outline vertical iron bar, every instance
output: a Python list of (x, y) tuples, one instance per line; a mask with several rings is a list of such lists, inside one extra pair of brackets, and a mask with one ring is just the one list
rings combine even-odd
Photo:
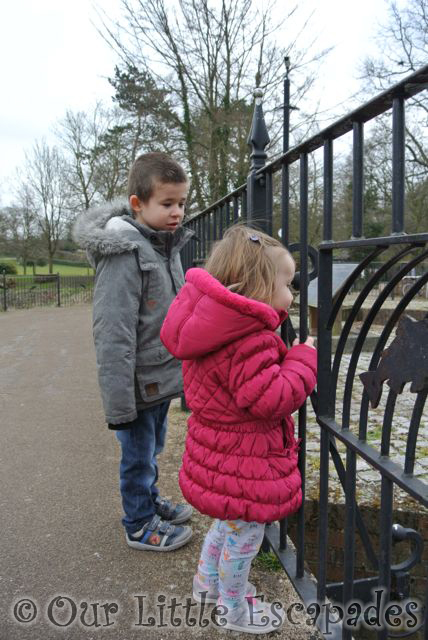
[(324, 141), (324, 203), (323, 216), (324, 220), (323, 231), (323, 240), (326, 241), (332, 240), (333, 236), (333, 227), (332, 223), (333, 217), (333, 142), (330, 138)]
[[(390, 573), (391, 559), (392, 537), (393, 482), (385, 476), (382, 476), (381, 489), (380, 526), (380, 534), (379, 547), (380, 551), (379, 558), (379, 588), (384, 590), (385, 603), (390, 601)], [(389, 635), (387, 627), (378, 633), (378, 638), (382, 640), (387, 640)]]
[(241, 213), (243, 220), (243, 221), (247, 221), (247, 190), (246, 190), (242, 193), (241, 208)]
[[(308, 286), (308, 155), (305, 153), (300, 155), (300, 285), (299, 289), (300, 293), (300, 309), (299, 338), (301, 343), (306, 341), (308, 334), (307, 316), (308, 312), (307, 306), (308, 296), (307, 290)], [(304, 553), (305, 547), (304, 543), (305, 525), (305, 491), (306, 443), (306, 419), (307, 411), (306, 402), (299, 410), (299, 436), (301, 443), (299, 454), (299, 468), (302, 480), (302, 505), (298, 512), (297, 521), (297, 548), (296, 575), (299, 579), (304, 576)]]
[(201, 258), (206, 259), (207, 247), (206, 249), (207, 241), (207, 223), (206, 225), (207, 220), (207, 216), (205, 214), (202, 218), (202, 254)]
[(237, 196), (234, 196), (233, 199), (233, 221), (234, 223), (238, 222), (239, 216), (239, 200)]
[[(192, 268), (193, 266), (193, 258), (192, 251), (193, 247), (192, 246), (193, 244), (191, 239), (186, 245), (188, 253), (188, 260), (189, 268)], [(192, 229), (192, 224), (191, 225), (190, 223), (189, 228)]]
[(57, 306), (60, 307), (61, 305), (61, 300), (60, 281), (60, 276), (59, 271), (56, 275), (57, 297)]
[(393, 119), (393, 129), (392, 134), (393, 138), (392, 157), (393, 162), (392, 193), (392, 234), (402, 234), (404, 231), (404, 216), (405, 194), (405, 116), (404, 97), (400, 96), (393, 99), (393, 109), (392, 113)]
[(227, 229), (230, 226), (231, 218), (230, 202), (229, 200), (225, 203), (225, 208), (226, 214), (225, 225)]
[(284, 551), (287, 547), (287, 538), (288, 520), (289, 519), (285, 518), (279, 522), (279, 549)]
[(3, 305), (4, 311), (7, 311), (7, 300), (6, 281), (6, 272), (7, 271), (3, 270)]
[[(281, 169), (281, 241), (285, 246), (289, 246), (289, 167), (288, 163), (283, 163)], [(283, 153), (286, 153), (289, 149), (290, 110), (290, 82), (288, 74), (289, 66), (289, 59), (285, 58), (286, 70), (286, 75), (284, 80), (283, 97), (284, 95), (283, 114)]]
[[(317, 342), (318, 364), (318, 414), (334, 417), (334, 410), (331, 391), (331, 363), (332, 341), (332, 330), (328, 328), (328, 322), (333, 304), (332, 287), (333, 251), (321, 250), (319, 254), (318, 303)], [(320, 449), (319, 517), (319, 529), (318, 533), (319, 559), (317, 582), (317, 598), (320, 603), (324, 602), (326, 595), (327, 567), (328, 527), (329, 450), (330, 446), (330, 436), (326, 429), (321, 428)], [(324, 230), (326, 225), (324, 220)]]
[(289, 233), (290, 235), (289, 228), (289, 166), (286, 162), (282, 165), (281, 176), (281, 241), (287, 248), (290, 242)]
[[(346, 456), (345, 504), (344, 554), (344, 575), (343, 598), (343, 603), (346, 608), (347, 603), (352, 602), (353, 594), (354, 568), (355, 560), (355, 528), (356, 468), (356, 452), (348, 448)], [(342, 640), (352, 640), (352, 630), (344, 627)]]
[(207, 240), (206, 254), (207, 256), (210, 252), (211, 248), (211, 220), (212, 216), (210, 211), (207, 216)]
[(353, 196), (352, 219), (352, 238), (361, 238), (363, 235), (363, 220), (364, 186), (364, 165), (363, 161), (364, 141), (364, 132), (363, 123), (359, 122), (353, 122)]
[[(330, 386), (331, 374), (332, 330), (327, 328), (333, 304), (332, 286), (333, 252), (329, 251), (320, 251), (319, 258), (318, 297), (317, 345), (318, 353), (318, 411), (320, 415), (334, 416)], [(324, 602), (326, 595), (327, 570), (328, 526), (329, 453), (330, 443), (330, 437), (328, 432), (322, 427), (320, 442), (320, 471), (319, 494), (319, 528), (318, 535), (319, 557), (317, 584), (317, 598), (319, 602)], [(324, 142), (324, 189), (323, 212), (323, 241), (332, 239), (333, 183), (333, 141), (329, 139)]]
[(266, 185), (266, 206), (265, 213), (266, 225), (267, 233), (272, 236), (273, 232), (273, 219), (272, 221), (273, 213), (273, 199), (272, 178), (272, 174), (269, 170), (265, 175)]
[(219, 209), (220, 220), (219, 229), (219, 238), (221, 239), (223, 236), (223, 229), (224, 223), (223, 225), (224, 211), (224, 206), (220, 206)]
[(198, 260), (202, 260), (202, 220), (201, 216), (199, 216), (197, 222), (197, 233), (198, 237), (197, 248), (197, 256)]
[(218, 213), (218, 209), (217, 206), (214, 210), (213, 215), (213, 241), (215, 242), (217, 239), (217, 221)]
[(304, 342), (308, 335), (308, 329), (307, 320), (308, 314), (307, 309), (308, 295), (307, 291), (308, 281), (308, 157), (306, 153), (300, 155), (300, 292), (300, 323), (299, 327), (300, 337), (300, 342)]
[[(288, 163), (283, 163), (281, 169), (281, 241), (287, 248), (289, 244), (289, 167)], [(287, 152), (289, 148), (290, 110), (290, 82), (288, 74), (289, 68), (289, 59), (285, 57), (286, 73), (284, 81), (284, 90), (283, 94), (284, 98), (283, 111), (283, 153)], [(287, 541), (288, 519), (280, 520), (279, 543), (280, 550), (285, 550), (287, 547)], [(281, 337), (286, 343), (288, 334), (289, 318), (281, 327)]]
[[(196, 259), (195, 251), (196, 247), (194, 237), (193, 235), (189, 242), (190, 260), (191, 267), (197, 266), (195, 264), (195, 257)], [(191, 230), (196, 231), (195, 223), (193, 221), (190, 226)]]
[[(186, 246), (187, 258), (188, 268), (190, 268), (193, 266), (192, 261), (192, 249), (191, 244), (192, 244), (191, 240), (184, 246)], [(191, 230), (191, 226), (190, 224), (190, 228)]]

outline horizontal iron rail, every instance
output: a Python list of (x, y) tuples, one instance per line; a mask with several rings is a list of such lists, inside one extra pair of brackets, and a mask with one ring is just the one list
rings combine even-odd
[(355, 122), (364, 123), (391, 109), (395, 97), (402, 97), (406, 99), (428, 88), (428, 65), (426, 65), (387, 90), (378, 95), (360, 107), (349, 113), (308, 140), (292, 148), (274, 160), (262, 167), (257, 173), (274, 172), (278, 171), (284, 163), (291, 164), (297, 160), (302, 153), (310, 153), (323, 146), (326, 140), (333, 140), (351, 131)]
[[(200, 212), (190, 216), (185, 220), (184, 224), (189, 224), (187, 223), (193, 222), (207, 214), (228, 203), (235, 199), (239, 198), (239, 196), (245, 193), (247, 186), (248, 185), (244, 184), (239, 187), (213, 203)], [(237, 215), (237, 210), (235, 204), (235, 208), (234, 217), (236, 223)]]
[(317, 421), (322, 428), (326, 428), (329, 432), (346, 445), (350, 449), (356, 452), (370, 464), (375, 469), (385, 476), (389, 478), (396, 484), (425, 506), (428, 507), (428, 485), (409, 474), (405, 474), (402, 467), (386, 456), (381, 456), (379, 451), (375, 449), (366, 442), (359, 439), (352, 432), (347, 429), (342, 429), (333, 418), (322, 416), (317, 416)]
[(383, 247), (381, 246), (389, 247), (390, 245), (410, 243), (417, 245), (422, 245), (428, 243), (428, 233), (422, 233), (418, 234), (404, 234), (373, 238), (364, 238), (352, 240), (321, 242), (318, 248), (321, 251), (326, 250), (348, 248), (367, 247), (376, 246)]

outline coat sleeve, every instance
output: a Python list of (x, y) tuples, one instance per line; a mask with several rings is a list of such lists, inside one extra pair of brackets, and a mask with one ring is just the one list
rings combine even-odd
[(314, 389), (316, 381), (317, 353), (315, 349), (302, 344), (290, 349), (284, 359), (281, 360), (275, 338), (268, 335), (253, 337), (243, 343), (232, 358), (229, 383), (231, 391), (239, 408), (248, 410), (250, 414), (258, 418), (279, 418), (291, 414), (299, 408)]
[(133, 252), (103, 257), (97, 266), (93, 310), (93, 331), (99, 380), (106, 421), (112, 425), (130, 422), (137, 417), (135, 394), (135, 371), (139, 309), (142, 291), (142, 276)]

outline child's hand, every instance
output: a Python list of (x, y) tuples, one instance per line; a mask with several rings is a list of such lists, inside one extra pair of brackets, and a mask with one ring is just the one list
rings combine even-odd
[[(315, 349), (314, 343), (314, 339), (313, 338), (309, 336), (306, 340), (304, 344), (310, 347)], [(297, 338), (293, 341), (292, 346), (296, 346), (300, 344), (299, 339), (300, 338)]]

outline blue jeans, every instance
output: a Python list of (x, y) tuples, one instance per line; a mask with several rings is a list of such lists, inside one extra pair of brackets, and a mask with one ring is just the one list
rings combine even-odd
[(116, 431), (116, 435), (121, 445), (122, 455), (120, 466), (120, 487), (123, 508), (125, 515), (122, 522), (128, 533), (132, 534), (138, 531), (146, 522), (150, 521), (155, 513), (154, 499), (160, 494), (156, 485), (158, 478), (158, 469), (156, 457), (164, 448), (167, 426), (167, 413), (171, 402), (167, 401), (153, 407), (139, 411), (135, 424), (132, 428)]

